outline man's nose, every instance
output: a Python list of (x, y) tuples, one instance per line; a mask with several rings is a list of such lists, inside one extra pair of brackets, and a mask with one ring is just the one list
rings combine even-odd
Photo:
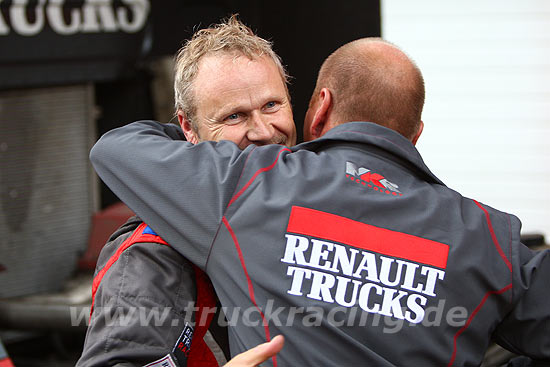
[(256, 144), (269, 144), (273, 138), (275, 133), (273, 127), (268, 120), (267, 117), (260, 114), (253, 114), (250, 119), (247, 134), (247, 139)]

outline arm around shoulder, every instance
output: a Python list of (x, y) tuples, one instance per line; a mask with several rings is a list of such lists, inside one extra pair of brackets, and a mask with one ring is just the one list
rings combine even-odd
[[(233, 143), (227, 141), (217, 142), (203, 142), (195, 145), (178, 139), (181, 132), (178, 127), (151, 121), (139, 121), (111, 131), (102, 136), (90, 152), (90, 158), (97, 173), (110, 189), (163, 238), (167, 241), (179, 252), (200, 267), (204, 268), (209, 247), (214, 237), (226, 207), (234, 191), (251, 148), (242, 151)], [(181, 223), (186, 223), (184, 229)]]
[(548, 285), (550, 280), (550, 250), (539, 251), (535, 252), (520, 244), (517, 249), (514, 269), (514, 302), (512, 309), (499, 325), (494, 335), (499, 344), (517, 354), (525, 355), (536, 361), (543, 361), (550, 365), (550, 289)]

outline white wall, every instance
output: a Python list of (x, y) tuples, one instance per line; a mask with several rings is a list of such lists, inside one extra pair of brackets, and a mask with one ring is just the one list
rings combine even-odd
[(550, 239), (550, 1), (542, 0), (381, 0), (382, 18), (382, 36), (400, 47), (417, 62), (424, 75), (426, 86), (426, 102), (423, 116), (425, 130), (417, 146), (425, 161), (435, 174), (450, 187), (470, 197), (501, 210), (516, 214), (523, 222), (523, 233), (544, 233), (548, 243)]

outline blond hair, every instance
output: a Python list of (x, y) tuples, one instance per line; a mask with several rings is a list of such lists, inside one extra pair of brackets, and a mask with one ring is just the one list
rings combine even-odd
[(238, 56), (243, 55), (252, 60), (266, 55), (276, 64), (286, 89), (289, 78), (279, 56), (272, 50), (272, 43), (254, 34), (252, 30), (240, 21), (235, 13), (224, 21), (209, 28), (200, 30), (193, 35), (177, 53), (175, 63), (175, 80), (174, 84), (175, 96), (175, 111), (181, 110), (191, 123), (193, 128), (197, 130), (195, 119), (196, 107), (193, 90), (193, 83), (198, 71), (198, 66), (201, 59), (206, 56), (218, 53), (233, 54)]

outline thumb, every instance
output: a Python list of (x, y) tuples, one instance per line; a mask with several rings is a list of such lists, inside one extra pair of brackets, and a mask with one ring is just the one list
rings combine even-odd
[(224, 366), (226, 367), (252, 367), (256, 366), (272, 357), (282, 350), (284, 343), (284, 338), (282, 335), (278, 335), (268, 342), (259, 345), (247, 351), (240, 354), (235, 357)]

